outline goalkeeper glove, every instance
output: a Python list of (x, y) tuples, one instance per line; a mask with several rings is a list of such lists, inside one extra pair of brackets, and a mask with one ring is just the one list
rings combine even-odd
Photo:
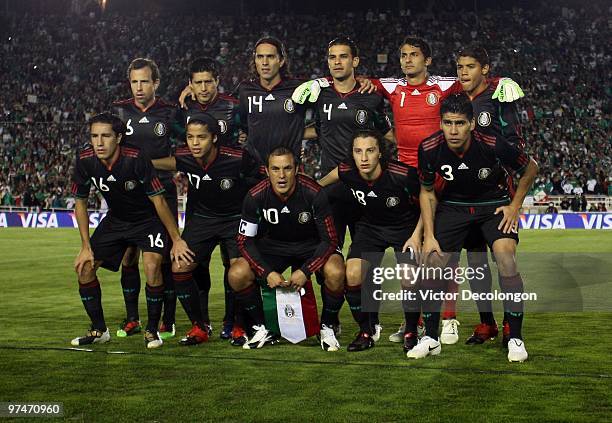
[(330, 84), (328, 80), (324, 78), (320, 78), (305, 82), (298, 86), (294, 91), (292, 95), (292, 99), (294, 103), (300, 104), (304, 104), (307, 100), (312, 103), (316, 102), (321, 91), (321, 88), (326, 88), (330, 86)]
[(521, 98), (524, 97), (524, 93), (520, 86), (515, 81), (510, 78), (501, 78), (498, 83), (496, 90), (493, 94), (492, 99), (498, 99), (499, 102), (512, 102), (516, 101)]

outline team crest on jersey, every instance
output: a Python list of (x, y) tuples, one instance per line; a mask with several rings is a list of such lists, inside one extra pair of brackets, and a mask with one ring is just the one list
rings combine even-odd
[(165, 124), (161, 122), (157, 122), (154, 127), (154, 132), (157, 136), (161, 137), (165, 135), (167, 130)]
[(287, 304), (286, 306), (285, 304), (284, 312), (286, 317), (291, 318), (295, 316), (295, 311), (291, 305)]
[(438, 102), (438, 97), (434, 92), (430, 93), (426, 96), (426, 102), (431, 106), (435, 106)]
[(367, 122), (368, 116), (367, 111), (365, 110), (358, 110), (356, 114), (356, 121), (359, 125), (363, 125)]
[(224, 134), (227, 132), (228, 128), (227, 122), (224, 120), (218, 120), (218, 124), (220, 129), (220, 133), (223, 134)]
[(482, 180), (486, 179), (491, 173), (491, 168), (480, 168), (478, 174), (478, 178)]
[(397, 206), (400, 202), (400, 201), (399, 197), (388, 197), (386, 201), (386, 205), (389, 209), (390, 208)]
[(126, 191), (130, 191), (136, 188), (137, 184), (137, 182), (133, 180), (132, 180), (125, 182), (124, 186), (125, 190)]
[(483, 111), (485, 112), (481, 112), (478, 116), (478, 122), (479, 126), (485, 127), (490, 125), (491, 123), (491, 115), (489, 112)]
[(311, 219), (311, 213), (307, 212), (301, 212), (298, 217), (298, 219), (299, 223), (304, 224), (308, 223)]
[(292, 99), (288, 98), (290, 99), (286, 99), (284, 103), (284, 110), (289, 113), (294, 113), (295, 111), (295, 106), (292, 100)]
[(228, 178), (222, 178), (220, 182), (220, 188), (223, 190), (229, 190), (234, 185), (234, 181), (232, 179)]

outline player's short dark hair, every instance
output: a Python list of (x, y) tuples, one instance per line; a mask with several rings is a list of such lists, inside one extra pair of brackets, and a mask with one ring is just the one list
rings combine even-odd
[(151, 71), (152, 81), (158, 81), (162, 78), (158, 67), (156, 63), (152, 59), (144, 58), (137, 58), (132, 61), (128, 67), (127, 73), (128, 81), (130, 78), (130, 74), (132, 70), (143, 69), (141, 68), (149, 67)]
[(358, 57), (359, 55), (359, 50), (356, 44), (352, 39), (347, 36), (339, 36), (330, 41), (328, 45), (328, 49), (335, 45), (342, 45), (350, 47), (352, 57)]
[(400, 52), (403, 45), (408, 45), (413, 46), (419, 48), (425, 57), (426, 58), (432, 58), (432, 50), (430, 45), (423, 39), (419, 37), (413, 36), (409, 36), (405, 38), (400, 46)]
[(485, 48), (479, 45), (474, 44), (463, 47), (459, 50), (456, 55), (456, 61), (461, 57), (471, 57), (477, 60), (482, 68), (486, 65), (490, 65), (490, 61), (488, 53)]
[(347, 158), (349, 163), (352, 163), (357, 169), (357, 165), (354, 160), (353, 153), (352, 155), (355, 140), (358, 138), (363, 138), (370, 137), (374, 138), (377, 142), (378, 147), (381, 155), (380, 162), (384, 169), (391, 158), (391, 150), (388, 142), (380, 131), (373, 129), (359, 129), (353, 133), (351, 145), (351, 148), (349, 149)]
[(269, 36), (260, 38), (255, 44), (253, 48), (252, 60), (250, 66), (252, 74), (255, 76), (257, 75), (255, 64), (255, 60), (256, 50), (259, 45), (264, 44), (270, 44), (276, 47), (277, 53), (281, 59), (284, 59), (284, 63), (280, 69), (280, 74), (282, 77), (286, 77), (290, 76), (289, 61), (284, 44), (278, 39), (274, 37)]
[(119, 117), (109, 112), (104, 112), (99, 114), (92, 116), (87, 123), (90, 130), (94, 123), (99, 123), (108, 124), (112, 126), (113, 132), (117, 135), (121, 135), (125, 134), (126, 130), (125, 124), (123, 122)]
[(198, 124), (207, 126), (208, 131), (214, 135), (219, 135), (220, 131), (218, 120), (214, 118), (211, 114), (207, 113), (199, 112), (195, 112), (186, 115), (185, 124), (186, 130), (189, 125)]
[(189, 68), (189, 80), (191, 80), (194, 74), (200, 72), (209, 72), (216, 80), (219, 76), (219, 66), (216, 60), (209, 57), (199, 57), (190, 62)]
[(465, 93), (459, 93), (457, 94), (452, 94), (445, 99), (441, 104), (440, 113), (440, 117), (447, 113), (464, 114), (470, 122), (473, 118), (473, 108), (472, 103), (469, 98)]
[(295, 155), (292, 150), (288, 148), (283, 146), (279, 146), (270, 151), (270, 152), (266, 158), (266, 167), (269, 167), (270, 161), (270, 157), (274, 156), (278, 156), (291, 155), (293, 160), (294, 165), (298, 166), (297, 165), (297, 161)]

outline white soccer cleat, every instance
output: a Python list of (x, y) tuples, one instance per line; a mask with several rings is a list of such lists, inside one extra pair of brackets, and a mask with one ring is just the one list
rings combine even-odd
[(388, 338), (390, 342), (397, 343), (403, 343), (404, 339), (405, 329), (405, 322), (403, 322), (400, 326), (397, 332), (391, 334)]
[(528, 359), (528, 354), (523, 340), (516, 338), (511, 338), (508, 343), (508, 352), (507, 357), (509, 362), (523, 362)]
[(320, 331), (320, 343), (323, 350), (328, 351), (339, 351), (340, 345), (335, 335), (334, 330), (326, 325), (322, 325)]
[(254, 335), (243, 345), (243, 349), (258, 349), (263, 347), (267, 342), (272, 340), (272, 336), (263, 324), (261, 325), (254, 325), (253, 328), (255, 331)]
[(163, 345), (163, 341), (160, 337), (158, 331), (150, 331), (146, 330), (144, 335), (144, 339), (145, 345), (147, 349), (155, 349), (160, 347)]
[(441, 350), (441, 344), (439, 341), (432, 338), (428, 336), (425, 336), (419, 340), (417, 345), (410, 350), (406, 354), (407, 358), (416, 359), (420, 359), (430, 355), (436, 355), (440, 354)]
[(378, 342), (379, 340), (383, 329), (382, 325), (378, 324), (375, 324), (374, 327), (374, 332), (372, 335), (372, 339), (374, 342)]
[(92, 328), (87, 331), (85, 336), (75, 338), (71, 340), (71, 345), (76, 346), (86, 345), (98, 343), (105, 343), (109, 342), (111, 338), (108, 327), (105, 332)]
[(441, 344), (451, 345), (457, 343), (459, 339), (458, 325), (459, 327), (460, 323), (455, 319), (449, 319), (447, 320), (443, 320), (442, 325), (442, 329), (440, 337)]

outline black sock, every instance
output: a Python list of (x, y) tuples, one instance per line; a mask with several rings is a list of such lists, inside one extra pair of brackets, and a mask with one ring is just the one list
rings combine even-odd
[(199, 294), (200, 300), (201, 312), (203, 320), (207, 322), (210, 322), (209, 312), (208, 308), (209, 302), (209, 294), (211, 287), (211, 280), (208, 263), (200, 263), (193, 273), (197, 286)]
[[(504, 301), (505, 318), (509, 325), (510, 329), (510, 338), (522, 339), (522, 328), (524, 305), (522, 300), (517, 302), (509, 300)], [(521, 276), (518, 272), (516, 275), (509, 277), (500, 276), (500, 286), (503, 292), (513, 294), (522, 294), (524, 291), (524, 284)]]
[(338, 323), (338, 315), (342, 306), (344, 302), (344, 296), (342, 291), (338, 292), (334, 292), (330, 290), (326, 287), (322, 287), (322, 297), (323, 307), (321, 315), (321, 324), (324, 324), (330, 327)]
[[(481, 268), (483, 277), (481, 278), (474, 276), (469, 279), (471, 291), (478, 294), (491, 293), (492, 283), (492, 276), (488, 262), (483, 262), (483, 260), (470, 260), (472, 254), (481, 259), (487, 256), (487, 252), (468, 252), (468, 264), (471, 269)], [(476, 305), (479, 312), (481, 322), (490, 325), (494, 325), (494, 316), (492, 310), (492, 300), (477, 300)]]
[(198, 291), (191, 272), (185, 273), (173, 273), (173, 277), (176, 294), (190, 321), (197, 324), (203, 329), (204, 323), (202, 319)]
[(255, 283), (246, 288), (235, 293), (235, 297), (239, 308), (243, 311), (249, 319), (249, 323), (253, 325), (260, 325), (265, 324), (265, 320), (262, 299), (259, 287)]
[(431, 294), (439, 295), (440, 293), (444, 292), (444, 281), (433, 279), (426, 279), (421, 282), (420, 288), (425, 296), (423, 297), (422, 302), (423, 317), (427, 335), (432, 338), (438, 340), (440, 316), (440, 312), (442, 305), (442, 299), (438, 298), (432, 298)]
[(138, 307), (139, 295), (141, 287), (141, 281), (138, 266), (127, 266), (123, 265), (121, 269), (121, 283), (126, 310), (126, 313), (128, 320), (139, 320), (139, 314)]
[(228, 274), (229, 268), (224, 266), (224, 277), (223, 281), (224, 287), (225, 312), (223, 320), (225, 322), (228, 324), (233, 324), (235, 319), (234, 320), (235, 310), (235, 296), (234, 292), (231, 288), (228, 281)]
[(94, 281), (84, 284), (79, 283), (79, 293), (85, 309), (92, 323), (94, 329), (102, 331), (106, 331), (106, 326), (103, 311), (101, 300), (101, 289), (97, 277)]
[(172, 276), (172, 262), (162, 263), (162, 276), (164, 285), (163, 312), (163, 318), (162, 320), (167, 328), (170, 329), (171, 325), (175, 323), (176, 313), (176, 294), (174, 288), (174, 284)]
[(164, 289), (163, 285), (155, 287), (146, 284), (145, 290), (147, 303), (147, 310), (148, 318), (146, 330), (153, 332), (158, 331), (159, 323), (161, 317), (164, 298)]
[(365, 332), (371, 335), (372, 333), (372, 328), (370, 322), (370, 313), (362, 312), (361, 301), (361, 291), (362, 285), (356, 286), (347, 286), (345, 294), (346, 300), (348, 304), (354, 319), (358, 323), (361, 332)]
[[(405, 330), (404, 331), (405, 334), (410, 333), (417, 333), (417, 327), (421, 312), (421, 306), (420, 297), (418, 291), (412, 289), (408, 289), (404, 288), (403, 291), (405, 293), (405, 297), (402, 301), (402, 307), (404, 311)], [(412, 300), (407, 296), (409, 292), (413, 292), (415, 294)]]

